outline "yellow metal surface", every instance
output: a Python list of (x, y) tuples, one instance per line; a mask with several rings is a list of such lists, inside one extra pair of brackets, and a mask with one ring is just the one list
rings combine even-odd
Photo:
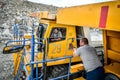
[(106, 65), (105, 68), (106, 73), (111, 73), (115, 75), (120, 78), (120, 64), (116, 62), (114, 63), (109, 64), (111, 65)]
[(110, 50), (108, 50), (108, 54), (107, 54), (109, 59), (111, 59), (115, 61), (120, 62), (120, 53)]
[(79, 78), (73, 79), (76, 80), (87, 80), (82, 77), (81, 77)]
[[(78, 6), (67, 8), (65, 8), (58, 10), (57, 15), (57, 23), (70, 25), (85, 26), (96, 28), (100, 28), (109, 30), (120, 31), (120, 26), (119, 28), (120, 22), (119, 23), (120, 19), (119, 17), (120, 15), (120, 1), (110, 1), (112, 2), (107, 2), (99, 3), (84, 5)], [(100, 25), (104, 25), (104, 27), (102, 26)], [(106, 17), (103, 17), (104, 16)]]
[(28, 14), (30, 15), (28, 16), (38, 18), (40, 17), (40, 12), (32, 12)]
[(42, 18), (49, 19), (55, 19), (56, 17), (56, 15), (54, 14), (52, 14), (47, 11), (39, 11), (37, 12), (32, 12), (28, 14), (30, 15), (28, 16), (37, 18), (42, 19)]
[(120, 32), (111, 31), (107, 31), (107, 36), (108, 44), (107, 44), (109, 49), (120, 53)]
[(23, 55), (23, 50), (17, 53), (14, 53), (13, 57), (14, 55), (14, 76), (17, 74), (19, 66), (21, 59), (22, 53)]
[(107, 44), (107, 36), (106, 38), (107, 34), (107, 31), (105, 30), (103, 30), (103, 43), (104, 47), (103, 45), (104, 49), (104, 63), (108, 64), (107, 63), (108, 58), (106, 57), (108, 57), (107, 52), (108, 47)]
[(47, 11), (43, 11), (39, 13), (39, 17), (41, 18), (50, 19), (55, 19), (56, 17), (56, 15), (54, 14), (52, 14)]
[(78, 72), (84, 69), (84, 68), (83, 64), (79, 64), (81, 63), (71, 66), (70, 73), (73, 73)]
[(27, 39), (31, 39), (31, 34), (24, 34), (24, 36), (23, 37)]
[(40, 16), (38, 17), (43, 18), (47, 18), (49, 13), (48, 11), (42, 11), (44, 12), (40, 12)]
[(106, 64), (105, 67), (106, 73), (111, 73), (115, 75), (120, 78), (120, 68), (119, 70), (120, 66), (120, 62), (119, 64), (120, 60), (120, 32), (116, 31), (114, 31), (104, 30), (103, 33), (103, 37), (104, 41), (103, 39), (104, 43), (104, 59)]
[(106, 63), (109, 57), (109, 60), (112, 60), (120, 62), (120, 32), (114, 31), (104, 31), (104, 39), (103, 37), (104, 41), (103, 39), (104, 43), (104, 52), (105, 56), (104, 54), (105, 57), (105, 61)]

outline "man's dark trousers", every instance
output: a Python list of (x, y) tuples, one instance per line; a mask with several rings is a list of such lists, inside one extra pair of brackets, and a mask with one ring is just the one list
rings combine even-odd
[(104, 80), (105, 73), (104, 72), (104, 68), (103, 67), (99, 67), (87, 73), (87, 80)]

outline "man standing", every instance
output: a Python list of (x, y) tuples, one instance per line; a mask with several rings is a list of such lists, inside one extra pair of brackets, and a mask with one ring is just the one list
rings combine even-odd
[(95, 49), (96, 48), (92, 48), (94, 47), (88, 45), (89, 43), (88, 44), (88, 39), (87, 38), (84, 38), (80, 39), (80, 47), (77, 49), (74, 48), (74, 51), (73, 56), (80, 56), (83, 62), (84, 67), (87, 73), (87, 79), (85, 80), (104, 80), (104, 69), (97, 55), (97, 53)]

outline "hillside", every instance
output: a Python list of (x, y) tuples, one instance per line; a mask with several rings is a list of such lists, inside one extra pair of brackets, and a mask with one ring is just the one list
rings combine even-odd
[(56, 13), (56, 12), (58, 8), (59, 7), (57, 7), (50, 5), (41, 4), (30, 2), (26, 0), (0, 0), (0, 36), (1, 36), (0, 38), (4, 39), (1, 37), (4, 35), (8, 37), (8, 39), (10, 35), (1, 34), (6, 30), (6, 28), (10, 30), (9, 34), (12, 34), (12, 26), (14, 25), (15, 19), (19, 19), (22, 20), (22, 19), (24, 20), (24, 24), (26, 27), (31, 26), (32, 26), (33, 23), (37, 21), (38, 23), (38, 19), (32, 18), (27, 15), (31, 12), (44, 11), (48, 11), (52, 13)]

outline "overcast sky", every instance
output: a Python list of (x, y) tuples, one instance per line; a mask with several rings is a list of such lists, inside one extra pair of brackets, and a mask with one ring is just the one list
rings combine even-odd
[(92, 3), (101, 2), (108, 1), (112, 1), (110, 0), (27, 0), (30, 1), (40, 3), (51, 5), (57, 6), (60, 7), (66, 7), (79, 5)]

